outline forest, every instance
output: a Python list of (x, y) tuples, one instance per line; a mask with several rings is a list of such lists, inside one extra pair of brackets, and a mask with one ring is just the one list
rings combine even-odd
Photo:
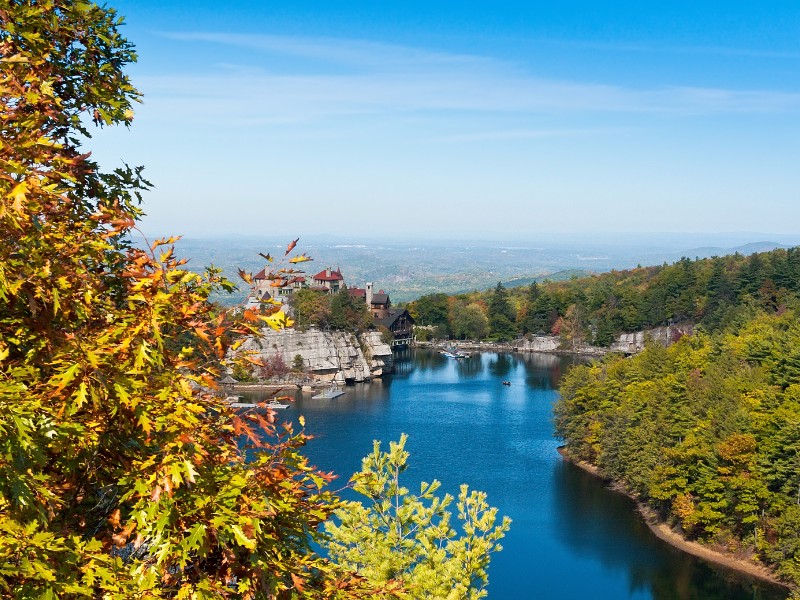
[(800, 344), (800, 327), (796, 308), (765, 312), (714, 333), (700, 332), (684, 337), (668, 348), (653, 344), (633, 357), (612, 356), (591, 365), (576, 367), (565, 376), (555, 414), (557, 435), (564, 439), (569, 456), (592, 463), (654, 509), (689, 538), (701, 540), (728, 551), (751, 556), (774, 567), (781, 577), (797, 586), (800, 582)]
[(439, 338), (507, 340), (530, 334), (555, 334), (599, 346), (609, 346), (619, 334), (672, 324), (692, 323), (709, 332), (719, 331), (760, 311), (774, 311), (783, 306), (791, 305), (800, 289), (800, 248), (789, 248), (744, 256), (739, 254), (701, 259), (684, 258), (673, 264), (616, 271), (558, 282), (545, 281), (520, 288), (507, 288), (500, 282), (493, 290), (454, 295), (430, 294), (409, 303), (408, 308), (418, 325), (428, 326), (429, 336)]
[[(629, 357), (610, 355), (602, 361), (572, 369), (565, 378), (555, 413), (556, 430), (570, 456), (596, 466), (690, 539), (701, 540), (726, 551), (752, 557), (774, 567), (779, 576), (795, 585), (800, 584), (800, 349), (800, 305), (798, 298), (800, 251), (795, 248), (747, 256), (736, 255), (693, 261), (686, 259), (672, 265), (608, 274), (561, 284), (542, 285), (535, 298), (556, 306), (547, 323), (553, 322), (572, 311), (582, 315), (581, 327), (593, 326), (603, 342), (619, 332), (678, 322), (697, 323), (694, 334), (681, 337), (667, 348), (651, 343), (642, 353)], [(535, 320), (541, 315), (536, 309), (524, 314)]]

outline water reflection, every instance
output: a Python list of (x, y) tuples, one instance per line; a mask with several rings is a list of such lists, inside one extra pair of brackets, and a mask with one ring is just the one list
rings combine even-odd
[(414, 368), (423, 372), (444, 370), (448, 365), (448, 361), (451, 360), (436, 351), (420, 350), (414, 350), (412, 354), (413, 358)]
[(492, 355), (488, 363), (488, 370), (491, 375), (505, 379), (517, 365), (517, 361), (515, 355), (505, 352)]
[(717, 569), (667, 545), (653, 535), (641, 519), (637, 518), (633, 501), (604, 488), (596, 478), (568, 463), (562, 461), (556, 468), (553, 483), (553, 501), (555, 521), (555, 533), (574, 553), (600, 562), (605, 569), (625, 573), (628, 579), (628, 588), (631, 595), (638, 591), (646, 591), (653, 600), (704, 600), (708, 598), (723, 598), (727, 600), (778, 600), (786, 597), (785, 590), (757, 581), (749, 581), (744, 577), (726, 570)]
[(484, 366), (481, 354), (473, 354), (468, 357), (463, 359), (459, 359), (455, 361), (456, 368), (459, 376), (463, 378), (478, 378), (484, 373)]

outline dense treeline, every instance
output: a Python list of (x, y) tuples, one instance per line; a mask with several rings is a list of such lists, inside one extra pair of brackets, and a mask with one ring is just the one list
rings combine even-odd
[(760, 309), (775, 311), (800, 291), (800, 247), (744, 256), (739, 254), (696, 260), (685, 258), (674, 264), (607, 273), (563, 282), (548, 282), (507, 290), (500, 285), (492, 291), (456, 295), (430, 294), (410, 303), (409, 310), (419, 324), (433, 326), (432, 337), (445, 337), (502, 340), (529, 334), (558, 334), (569, 340), (607, 346), (620, 334), (675, 323), (690, 322), (700, 324), (708, 331), (718, 331)]
[[(762, 314), (715, 334), (703, 332), (683, 338), (667, 349), (654, 344), (638, 355), (628, 358), (614, 356), (600, 363), (573, 368), (565, 378), (556, 410), (557, 434), (565, 440), (570, 455), (596, 465), (660, 512), (663, 518), (680, 527), (688, 537), (717, 543), (730, 550), (749, 551), (776, 567), (780, 576), (800, 585), (800, 326), (797, 309)], [(711, 262), (712, 273), (719, 273), (717, 265), (753, 265), (749, 258)], [(796, 257), (796, 253), (774, 253), (779, 260)]]
[(290, 300), (290, 304), (296, 327), (304, 330), (311, 326), (348, 331), (360, 331), (374, 327), (373, 317), (366, 304), (363, 300), (353, 297), (346, 288), (335, 294), (330, 294), (326, 292), (308, 289), (301, 289), (294, 293)]

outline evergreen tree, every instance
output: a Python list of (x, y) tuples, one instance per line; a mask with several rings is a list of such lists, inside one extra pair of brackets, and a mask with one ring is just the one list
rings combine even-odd
[(509, 299), (507, 290), (499, 281), (489, 300), (488, 309), (489, 333), (495, 339), (501, 341), (506, 341), (514, 338), (516, 334), (516, 313)]

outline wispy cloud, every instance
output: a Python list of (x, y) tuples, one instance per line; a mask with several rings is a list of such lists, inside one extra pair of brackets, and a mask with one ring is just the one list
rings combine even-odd
[(237, 34), (206, 32), (159, 32), (160, 37), (177, 41), (195, 43), (211, 43), (246, 49), (262, 53), (306, 59), (322, 63), (343, 65), (364, 69), (374, 69), (385, 71), (416, 69), (467, 68), (471, 69), (482, 68), (495, 70), (508, 67), (508, 65), (490, 58), (473, 55), (442, 52), (387, 43), (362, 40), (321, 37), (317, 38), (296, 36)]
[(751, 48), (742, 48), (719, 46), (688, 45), (686, 46), (663, 44), (619, 42), (611, 42), (607, 43), (572, 40), (540, 39), (538, 43), (549, 44), (565, 48), (575, 48), (615, 52), (622, 52), (646, 54), (661, 54), (705, 56), (740, 57), (786, 60), (800, 60), (800, 52), (785, 51)]
[(518, 128), (516, 129), (507, 129), (484, 131), (469, 133), (439, 136), (430, 139), (431, 142), (449, 143), (468, 142), (501, 141), (526, 140), (556, 138), (580, 137), (613, 133), (620, 133), (621, 129), (598, 128), (570, 129), (540, 129)]
[[(231, 124), (244, 124), (307, 121), (336, 116), (444, 111), (449, 112), (515, 113), (529, 115), (618, 113), (680, 115), (705, 115), (721, 113), (797, 112), (800, 107), (800, 93), (777, 90), (743, 90), (697, 87), (664, 86), (641, 89), (626, 86), (540, 78), (512, 63), (485, 57), (447, 53), (368, 41), (262, 35), (241, 35), (210, 33), (162, 33), (165, 38), (184, 43), (216, 43), (250, 50), (246, 65), (225, 63), (212, 74), (200, 76), (180, 75), (145, 78), (139, 80), (150, 101), (166, 111), (180, 111), (182, 118), (222, 116)], [(276, 73), (274, 55), (301, 57), (315, 62), (318, 66), (306, 67), (302, 73), (288, 75)], [(324, 64), (334, 64), (347, 69), (321, 69)]]

